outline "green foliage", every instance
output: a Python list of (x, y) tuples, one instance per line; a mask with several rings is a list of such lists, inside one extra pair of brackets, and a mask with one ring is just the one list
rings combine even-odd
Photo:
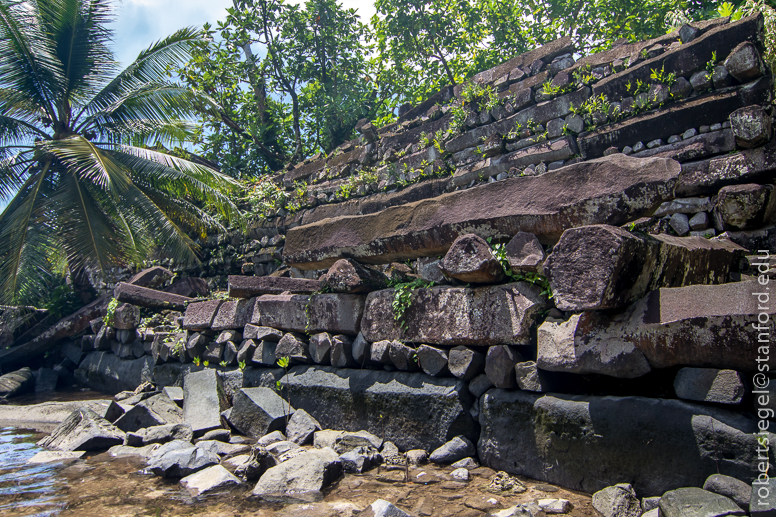
[(202, 362), (202, 364), (204, 367), (208, 367), (209, 366), (209, 362), (210, 361), (206, 360)]
[(199, 367), (201, 362), (201, 360), (199, 356), (192, 358), (192, 362), (196, 365), (195, 366)]
[(228, 366), (228, 365), (227, 361), (223, 360), (218, 364), (222, 367), (224, 367)]
[(676, 82), (676, 76), (674, 72), (666, 73), (663, 65), (660, 70), (655, 69), (651, 69), (651, 74), (650, 78), (655, 81), (659, 83), (665, 84), (670, 87), (672, 85)]
[(717, 65), (717, 60), (716, 51), (712, 51), (712, 56), (710, 60), (706, 63), (706, 67), (705, 68), (708, 74), (712, 74), (716, 65)]
[(45, 301), (42, 307), (48, 310), (48, 314), (56, 319), (60, 319), (73, 313), (80, 309), (83, 304), (71, 287), (65, 281), (64, 277), (61, 277), (61, 281), (57, 284), (53, 285), (45, 294)]
[(506, 248), (504, 244), (491, 244), (491, 238), (486, 239), (491, 246), (491, 251), (493, 255), (499, 262), (503, 269), (505, 274), (513, 282), (524, 281), (537, 285), (542, 289), (541, 294), (549, 299), (553, 299), (553, 294), (548, 280), (543, 276), (533, 272), (515, 273), (511, 268), (506, 252)]
[(392, 308), (394, 315), (394, 320), (400, 323), (400, 327), (407, 330), (407, 323), (404, 317), (406, 312), (411, 305), (413, 290), (418, 289), (430, 288), (434, 285), (434, 281), (426, 281), (420, 278), (417, 278), (409, 282), (399, 283), (392, 283), (391, 287), (394, 287), (394, 298), (392, 302)]
[(244, 371), (246, 369), (247, 365), (245, 360), (238, 362), (238, 368), (242, 371)]
[(170, 81), (169, 69), (186, 60), (201, 39), (201, 32), (187, 27), (149, 46), (124, 71), (118, 69), (111, 50), (111, 5), (109, 0), (38, 0), (34, 2), (0, 2), (0, 199), (8, 204), (0, 215), (0, 303), (18, 303), (47, 290), (52, 255), (62, 254), (73, 279), (82, 278), (85, 270), (100, 270), (106, 277), (113, 266), (135, 263), (155, 252), (184, 263), (197, 263), (196, 245), (187, 232), (202, 235), (209, 228), (226, 230), (211, 213), (216, 212), (227, 221), (239, 222), (239, 211), (226, 195), (237, 183), (212, 168), (159, 150), (190, 140), (196, 132), (191, 120), (197, 106), (213, 108), (213, 99)]
[(119, 301), (112, 297), (106, 309), (106, 313), (102, 319), (104, 324), (108, 326), (112, 326), (114, 321), (115, 312), (119, 305)]

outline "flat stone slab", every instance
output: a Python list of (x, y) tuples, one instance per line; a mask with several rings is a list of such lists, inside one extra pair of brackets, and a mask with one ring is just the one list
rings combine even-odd
[(304, 409), (318, 421), (323, 428), (351, 431), (364, 430), (393, 442), (403, 450), (419, 448), (433, 450), (460, 434), (473, 441), (477, 440), (477, 426), (469, 414), (469, 409), (474, 401), (464, 382), (453, 378), (437, 378), (418, 373), (341, 369), (317, 366), (299, 366), (291, 369), (288, 376), (281, 380), (284, 387), (289, 382), (292, 405), (297, 409)]
[(211, 325), (211, 329), (215, 331), (231, 330), (236, 329), (243, 329), (245, 325), (250, 323), (254, 305), (251, 300), (242, 299), (238, 300), (226, 301), (220, 305)]
[(482, 464), (491, 468), (591, 493), (627, 479), (641, 497), (660, 495), (677, 488), (702, 485), (707, 477), (719, 471), (742, 480), (751, 480), (757, 476), (757, 419), (725, 410), (681, 401), (636, 397), (548, 395), (493, 389), (480, 398), (480, 418), (481, 433), (477, 451)]
[(694, 487), (690, 487), (669, 491), (662, 496), (659, 503), (660, 513), (665, 517), (710, 517), (743, 516), (747, 513), (727, 497)]
[(224, 302), (223, 300), (210, 300), (206, 301), (192, 303), (187, 306), (184, 316), (183, 325), (184, 330), (205, 330), (210, 329), (217, 314), (219, 309)]
[(255, 276), (245, 276), (229, 275), (228, 282), (229, 296), (235, 298), (249, 298), (266, 294), (280, 294), (284, 292), (297, 293), (312, 293), (320, 290), (322, 284), (317, 280), (301, 279), (285, 277)]
[(548, 300), (540, 295), (541, 289), (525, 282), (476, 288), (440, 287), (415, 290), (412, 295), (410, 305), (400, 322), (395, 319), (392, 307), (395, 291), (391, 289), (373, 292), (368, 295), (362, 323), (362, 332), (366, 341), (398, 340), (432, 344), (463, 345), (528, 344), (531, 327), (536, 324), (542, 311), (548, 307)]
[(206, 369), (201, 371), (188, 373), (184, 379), (184, 391), (183, 420), (192, 427), (195, 436), (200, 436), (206, 432), (221, 427), (221, 412), (227, 409), (227, 402), (221, 377), (215, 369)]
[(119, 281), (114, 290), (114, 296), (118, 301), (152, 309), (164, 309), (183, 310), (188, 302), (194, 301), (194, 299), (174, 294), (125, 283)]
[(43, 451), (36, 454), (31, 458), (27, 460), (26, 464), (42, 464), (60, 462), (68, 462), (81, 459), (87, 451)]
[(255, 304), (251, 323), (288, 331), (301, 332), (328, 332), (334, 334), (357, 335), (359, 330), (366, 297), (365, 295), (329, 293), (310, 296), (306, 295), (264, 295), (255, 299)]
[[(659, 158), (638, 159), (616, 154), (610, 156), (557, 169), (540, 176), (513, 178), (400, 206), (391, 207), (375, 214), (334, 218), (294, 228), (288, 231), (284, 252), (285, 261), (301, 269), (319, 269), (330, 266), (338, 259), (346, 256), (367, 263), (385, 263), (426, 256), (443, 255), (458, 236), (472, 232), (483, 238), (509, 239), (519, 231), (534, 233), (543, 243), (555, 243), (566, 228), (603, 223), (620, 225), (644, 215), (653, 207), (673, 196), (673, 185), (682, 168), (676, 161)], [(558, 190), (560, 183), (567, 188)]]

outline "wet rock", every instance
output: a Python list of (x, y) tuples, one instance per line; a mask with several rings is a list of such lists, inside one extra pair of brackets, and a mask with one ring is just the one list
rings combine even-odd
[(388, 347), (388, 353), (390, 361), (398, 370), (405, 371), (418, 371), (417, 357), (415, 349), (409, 347), (398, 341), (392, 341)]
[(140, 322), (140, 311), (138, 307), (127, 303), (123, 303), (116, 307), (110, 323), (115, 329), (124, 330), (133, 330), (139, 326)]
[(460, 281), (470, 283), (498, 283), (504, 278), (504, 273), (500, 263), (493, 255), (489, 244), (479, 236), (472, 234), (468, 234), (459, 237), (454, 241), (444, 258), (441, 265), (442, 270), (448, 275)]
[[(534, 394), (522, 391), (490, 390), (480, 400), (480, 422), (482, 430), (478, 446), (478, 455), (483, 465), (578, 490), (594, 492), (628, 478), (637, 493), (646, 496), (658, 495), (679, 487), (699, 486), (717, 469), (739, 479), (751, 479), (755, 474), (757, 458), (757, 419), (722, 409), (675, 400), (636, 397), (548, 395)], [(646, 445), (655, 436), (670, 436), (672, 440)], [(554, 469), (546, 470), (543, 466), (553, 464)]]
[(677, 397), (687, 400), (728, 404), (740, 404), (746, 391), (740, 373), (734, 370), (722, 370), (711, 368), (698, 368), (686, 367), (679, 370), (674, 381), (674, 387)]
[(717, 196), (714, 208), (715, 225), (718, 230), (739, 230), (755, 228), (763, 225), (772, 210), (770, 209), (773, 187), (769, 185), (743, 184), (723, 187)]
[(212, 325), (214, 319), (223, 301), (224, 300), (207, 300), (209, 301), (189, 303), (186, 308), (184, 316), (183, 329), (188, 330), (208, 330)]
[(241, 484), (240, 480), (220, 465), (214, 465), (182, 478), (180, 482), (189, 492), (194, 497), (201, 495), (227, 490)]
[(593, 507), (605, 517), (640, 517), (642, 512), (641, 505), (631, 485), (627, 484), (619, 484), (602, 489), (594, 494), (593, 493), (592, 502)]
[(342, 464), (337, 454), (329, 448), (317, 450), (311, 450), (271, 468), (262, 475), (252, 493), (256, 497), (272, 502), (286, 502), (294, 500), (299, 500), (309, 502), (323, 499), (322, 489), (329, 485), (338, 478), (342, 470)]
[(186, 304), (193, 301), (194, 299), (125, 283), (119, 281), (114, 290), (114, 298), (121, 302), (129, 303), (137, 306), (155, 309), (169, 309), (182, 311), (186, 308)]
[(720, 474), (714, 474), (708, 477), (703, 485), (703, 490), (724, 496), (730, 499), (738, 506), (743, 509), (749, 509), (752, 492), (752, 487), (745, 482), (732, 477)]
[(525, 232), (518, 232), (505, 246), (506, 255), (512, 271), (516, 273), (533, 272), (537, 272), (544, 261), (545, 257), (544, 251), (537, 237), (533, 234)]
[(0, 397), (5, 398), (10, 398), (33, 389), (35, 384), (35, 379), (30, 367), (24, 367), (16, 371), (0, 376)]
[(288, 440), (301, 445), (311, 442), (316, 431), (320, 431), (322, 426), (308, 413), (302, 409), (295, 411), (289, 421), (286, 430)]
[(153, 426), (141, 429), (134, 432), (127, 432), (124, 443), (124, 445), (135, 447), (141, 447), (152, 444), (159, 444), (168, 442), (174, 440), (182, 440), (190, 443), (193, 439), (193, 433), (191, 427), (187, 424), (172, 424), (168, 425), (163, 425)]
[(287, 402), (272, 389), (259, 387), (260, 388), (242, 388), (234, 395), (234, 403), (230, 417), (229, 423), (240, 432), (252, 437), (261, 437), (273, 431), (285, 429), (287, 415), (292, 415), (294, 411), (292, 407), (290, 411)]
[(693, 487), (673, 490), (666, 493), (661, 497), (659, 505), (660, 514), (665, 517), (718, 517), (739, 515), (740, 517), (747, 514), (729, 498), (698, 488)]
[(305, 339), (300, 335), (289, 332), (285, 334), (277, 345), (275, 352), (276, 360), (286, 356), (294, 363), (311, 363), (312, 359), (309, 352), (308, 345), (303, 339)]
[(517, 387), (515, 375), (515, 364), (525, 361), (513, 346), (502, 345), (489, 347), (486, 358), (485, 373), (493, 385), (498, 388), (513, 388)]
[(219, 459), (216, 454), (205, 449), (193, 446), (190, 442), (175, 440), (160, 446), (148, 459), (147, 469), (156, 475), (166, 478), (181, 478), (219, 463)]
[(450, 350), (448, 358), (448, 367), (454, 376), (464, 381), (468, 381), (479, 375), (485, 371), (486, 361), (486, 355), (464, 346), (459, 346)]
[(376, 449), (372, 447), (362, 446), (350, 450), (339, 457), (345, 472), (357, 473), (361, 473), (372, 468), (380, 463), (382, 458)]
[[(462, 381), (453, 378), (431, 377), (419, 373), (391, 372), (372, 370), (345, 370), (328, 367), (307, 366), (293, 368), (281, 382), (290, 384), (290, 396), (295, 408), (305, 410), (320, 422), (322, 427), (332, 429), (364, 429), (393, 442), (404, 450), (414, 448), (437, 448), (456, 435), (464, 435), (476, 441), (475, 425), (468, 413), (473, 398)], [(432, 419), (428, 418), (429, 413), (436, 416)]]
[(355, 294), (358, 293), (366, 293), (386, 288), (388, 284), (388, 280), (386, 276), (378, 271), (363, 266), (354, 260), (350, 259), (341, 259), (333, 264), (323, 279), (323, 284), (328, 286), (334, 292)]
[(356, 366), (352, 351), (352, 341), (350, 337), (341, 334), (334, 336), (333, 335), (330, 356), (331, 354), (331, 365), (338, 368), (347, 368)]
[(188, 373), (184, 379), (184, 399), (183, 412), (184, 422), (191, 426), (195, 436), (199, 436), (210, 430), (221, 428), (221, 414), (228, 406), (221, 378), (214, 369), (206, 369), (201, 371)]
[(51, 434), (36, 443), (41, 447), (62, 451), (84, 451), (103, 450), (124, 443), (124, 433), (119, 429), (90, 409), (84, 407), (72, 412)]
[(773, 117), (764, 110), (761, 106), (754, 105), (740, 108), (731, 114), (729, 118), (735, 139), (738, 146), (744, 148), (752, 148), (760, 146), (770, 141), (772, 134), (772, 127)]
[(648, 291), (660, 287), (678, 287), (691, 284), (721, 283), (727, 281), (729, 273), (738, 264), (743, 249), (731, 242), (711, 241), (698, 237), (679, 238), (666, 235), (645, 236), (632, 234), (622, 228), (605, 225), (596, 225), (572, 229), (565, 232), (545, 264), (556, 307), (561, 310), (576, 311), (609, 309), (623, 307), (645, 295)]
[(325, 332), (310, 336), (309, 347), (309, 353), (313, 362), (316, 364), (320, 364), (327, 365), (331, 364), (331, 355), (332, 339), (330, 334)]
[(462, 459), (476, 454), (476, 450), (472, 442), (465, 437), (461, 436), (457, 436), (432, 452), (428, 459), (435, 463), (439, 463), (448, 464), (453, 463)]
[(734, 78), (741, 82), (746, 82), (756, 78), (762, 75), (762, 62), (758, 51), (753, 43), (747, 41), (739, 44), (734, 48), (724, 62), (724, 66)]
[(462, 345), (523, 344), (528, 342), (531, 329), (548, 303), (540, 288), (525, 282), (520, 282), (496, 286), (475, 288), (437, 287), (412, 291), (410, 304), (401, 321), (395, 321), (392, 306), (395, 294), (393, 289), (373, 292), (368, 295), (362, 326), (362, 332), (365, 339), (373, 343), (385, 340), (399, 340), (429, 344), (452, 345)]
[(448, 355), (446, 351), (442, 349), (431, 347), (427, 345), (421, 345), (417, 350), (417, 356), (419, 364), (424, 373), (433, 376), (440, 376), (449, 372), (448, 367)]

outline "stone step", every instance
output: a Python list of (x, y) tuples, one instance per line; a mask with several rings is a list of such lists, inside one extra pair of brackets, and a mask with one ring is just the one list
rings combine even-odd
[[(287, 263), (304, 270), (328, 268), (338, 259), (347, 257), (368, 263), (382, 263), (443, 254), (458, 236), (469, 233), (506, 240), (520, 231), (533, 233), (544, 243), (555, 243), (566, 228), (603, 223), (618, 225), (647, 214), (653, 207), (672, 196), (673, 185), (680, 172), (680, 166), (676, 161), (659, 158), (639, 159), (617, 154), (599, 159), (563, 167), (540, 176), (509, 179), (384, 210), (375, 214), (328, 219), (288, 230), (283, 257)], [(564, 185), (562, 192), (557, 186)]]
[(297, 293), (312, 293), (321, 290), (321, 283), (317, 280), (313, 280), (283, 277), (259, 276), (247, 276), (229, 275), (228, 282), (229, 296), (235, 298), (249, 298), (265, 294), (280, 294), (284, 292)]

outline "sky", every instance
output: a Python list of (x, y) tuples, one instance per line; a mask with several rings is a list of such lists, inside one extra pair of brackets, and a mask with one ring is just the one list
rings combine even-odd
[[(116, 6), (116, 21), (113, 25), (115, 36), (114, 51), (118, 60), (125, 66), (132, 62), (140, 52), (154, 42), (171, 34), (181, 28), (188, 26), (201, 26), (208, 21), (214, 27), (217, 21), (226, 18), (226, 8), (232, 6), (232, 0), (118, 0)], [(373, 0), (340, 0), (344, 7), (357, 9), (364, 23), (368, 21), (374, 13)]]

